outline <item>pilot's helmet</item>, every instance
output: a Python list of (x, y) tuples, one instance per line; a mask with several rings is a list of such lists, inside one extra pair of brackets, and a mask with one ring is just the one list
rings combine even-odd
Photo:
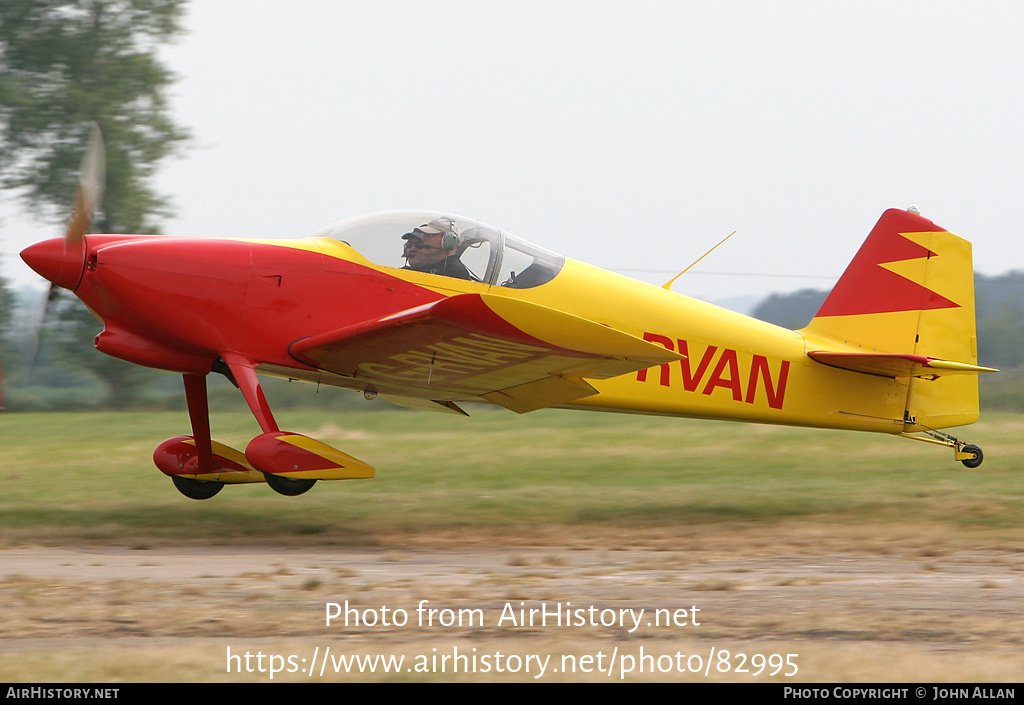
[(443, 216), (415, 228), (410, 232), (403, 235), (401, 239), (408, 240), (422, 240), (424, 235), (431, 234), (439, 234), (442, 236), (441, 247), (446, 250), (453, 250), (458, 247), (460, 240), (459, 229), (454, 220)]

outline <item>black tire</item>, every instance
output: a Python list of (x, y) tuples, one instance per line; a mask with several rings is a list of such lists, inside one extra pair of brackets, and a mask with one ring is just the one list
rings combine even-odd
[(285, 496), (297, 496), (306, 492), (312, 488), (318, 480), (314, 479), (296, 479), (273, 474), (274, 473), (264, 473), (267, 484), (276, 492)]
[(176, 475), (171, 477), (173, 483), (177, 490), (190, 499), (201, 500), (208, 499), (216, 495), (224, 486), (224, 482), (208, 481), (203, 481)]
[(978, 445), (969, 444), (962, 447), (962, 452), (975, 454), (973, 458), (965, 459), (961, 461), (964, 466), (971, 469), (979, 467), (983, 461), (983, 454), (982, 450)]

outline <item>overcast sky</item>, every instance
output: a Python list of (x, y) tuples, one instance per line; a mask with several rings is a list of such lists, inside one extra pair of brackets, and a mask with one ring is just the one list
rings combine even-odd
[[(161, 169), (157, 187), (172, 198), (178, 214), (162, 228), (170, 236), (301, 237), (327, 223), (364, 212), (394, 209), (434, 209), (476, 218), (568, 256), (662, 284), (734, 229), (738, 234), (676, 283), (676, 291), (704, 298), (832, 286), (884, 208), (918, 204), (924, 216), (974, 242), (976, 269), (990, 275), (1024, 267), (1024, 214), (1021, 210), (1024, 160), (1024, 3), (974, 1), (746, 2), (450, 1), (220, 0), (189, 4), (185, 36), (161, 53), (179, 77), (171, 98), (177, 121), (195, 134), (192, 148)], [(18, 284), (38, 280), (15, 254), (35, 239), (58, 234), (12, 208), (7, 200), (0, 229), (4, 272)]]

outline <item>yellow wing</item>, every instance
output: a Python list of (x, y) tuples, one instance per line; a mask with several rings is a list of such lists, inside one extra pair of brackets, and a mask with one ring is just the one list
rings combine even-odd
[(295, 359), (328, 372), (359, 380), (389, 395), (435, 400), (483, 399), (520, 413), (573, 401), (597, 393), (586, 379), (605, 379), (680, 359), (678, 353), (592, 321), (529, 302), (485, 294), (461, 294), (385, 317), (294, 342), (289, 351)]

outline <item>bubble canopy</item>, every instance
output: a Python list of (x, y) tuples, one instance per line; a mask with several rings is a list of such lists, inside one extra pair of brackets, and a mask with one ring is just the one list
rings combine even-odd
[(459, 267), (459, 271), (469, 270), (469, 279), (490, 285), (514, 288), (530, 288), (546, 283), (555, 277), (564, 265), (564, 257), (529, 243), (515, 236), (475, 220), (443, 213), (426, 211), (395, 211), (359, 216), (330, 225), (314, 233), (313, 237), (336, 239), (346, 243), (374, 264), (401, 269), (411, 269), (408, 261), (410, 242), (440, 243), (440, 234), (435, 240), (428, 237), (437, 232), (448, 236), (444, 243), (447, 257), (459, 259), (464, 267)]

